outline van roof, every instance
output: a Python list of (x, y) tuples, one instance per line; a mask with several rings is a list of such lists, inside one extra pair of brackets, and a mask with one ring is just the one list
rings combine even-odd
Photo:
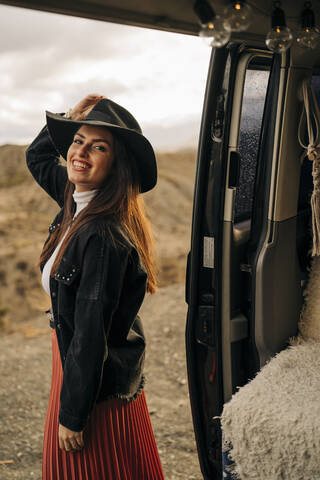
[[(0, 3), (8, 5), (35, 9), (111, 22), (121, 23), (189, 34), (197, 34), (199, 30), (198, 20), (193, 10), (194, 0), (110, 0), (0, 0)], [(251, 36), (265, 36), (270, 27), (270, 16), (273, 6), (273, 0), (248, 0), (248, 3), (252, 6), (255, 18), (245, 37)], [(300, 0), (282, 0), (281, 4), (286, 14), (287, 22), (291, 28), (299, 28), (299, 19), (301, 11), (304, 7), (304, 2)], [(229, 0), (215, 0), (213, 4), (216, 13), (222, 13), (223, 9), (229, 4)], [(314, 0), (315, 11), (319, 0)]]
[[(0, 4), (33, 9), (93, 19), (103, 21), (150, 28), (193, 35), (197, 35), (199, 31), (199, 23), (193, 8), (195, 0), (71, 0), (0, 0)], [(271, 26), (271, 14), (275, 0), (247, 0), (253, 11), (254, 18), (248, 30), (232, 34), (231, 40), (243, 42), (252, 47), (258, 47), (265, 48), (265, 38)], [(320, 41), (316, 49), (302, 49), (294, 42), (291, 48), (291, 59), (295, 58), (294, 63), (303, 67), (319, 67), (320, 57)], [(305, 4), (304, 0), (282, 0), (281, 5), (285, 12), (288, 26), (295, 32), (299, 31), (300, 21), (300, 16)], [(230, 0), (214, 0), (213, 5), (217, 14), (223, 13), (224, 8), (230, 4)], [(320, 25), (320, 0), (313, 0), (313, 7), (316, 19), (316, 25)]]

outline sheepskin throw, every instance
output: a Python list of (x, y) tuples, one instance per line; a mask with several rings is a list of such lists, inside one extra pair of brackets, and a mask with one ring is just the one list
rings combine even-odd
[(225, 406), (221, 418), (225, 449), (230, 448), (229, 456), (234, 463), (232, 466), (234, 477), (243, 480), (320, 480), (320, 257), (314, 257), (311, 268), (309, 281), (304, 293), (305, 303), (301, 313), (299, 337), (293, 341), (291, 346), (274, 357), (257, 375), (253, 380), (239, 390)]
[(300, 316), (299, 327), (300, 337), (307, 341), (310, 340), (320, 342), (320, 256), (316, 256), (312, 259), (312, 263), (309, 275), (309, 280), (304, 292), (304, 304)]

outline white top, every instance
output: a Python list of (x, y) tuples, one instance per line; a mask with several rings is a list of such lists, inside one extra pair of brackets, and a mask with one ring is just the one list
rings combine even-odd
[[(42, 273), (42, 285), (46, 293), (50, 296), (50, 275), (52, 266), (59, 251), (61, 245), (65, 237), (68, 232), (69, 228), (68, 228), (63, 237), (58, 244), (51, 256), (48, 260), (44, 266)], [(91, 190), (83, 192), (73, 192), (73, 198), (76, 204), (76, 211), (74, 215), (73, 219), (85, 208), (95, 195), (98, 190)]]

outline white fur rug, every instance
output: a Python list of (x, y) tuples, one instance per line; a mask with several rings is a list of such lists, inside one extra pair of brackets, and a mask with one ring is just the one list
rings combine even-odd
[(320, 257), (315, 257), (313, 261), (308, 284), (305, 290), (305, 303), (301, 313), (299, 337), (293, 341), (291, 346), (274, 357), (257, 375), (252, 381), (240, 389), (225, 406), (221, 417), (225, 447), (231, 445), (230, 456), (234, 463), (233, 470), (235, 477), (244, 480), (320, 480)]

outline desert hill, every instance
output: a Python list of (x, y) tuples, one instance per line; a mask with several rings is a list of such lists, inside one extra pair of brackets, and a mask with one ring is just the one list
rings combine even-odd
[[(48, 227), (59, 208), (33, 180), (25, 165), (25, 146), (3, 145), (0, 149), (0, 161), (2, 167), (0, 173), (0, 302), (0, 327), (7, 330), (14, 329), (48, 307), (49, 303), (47, 295), (42, 290), (39, 271), (36, 263), (42, 246), (48, 232)], [(157, 154), (159, 175), (158, 185), (154, 190), (144, 195), (149, 215), (153, 225), (158, 251), (160, 268), (159, 285), (163, 286), (184, 281), (185, 275), (186, 255), (189, 248), (195, 166), (196, 155), (194, 151), (182, 151), (171, 153), (161, 153)]]

